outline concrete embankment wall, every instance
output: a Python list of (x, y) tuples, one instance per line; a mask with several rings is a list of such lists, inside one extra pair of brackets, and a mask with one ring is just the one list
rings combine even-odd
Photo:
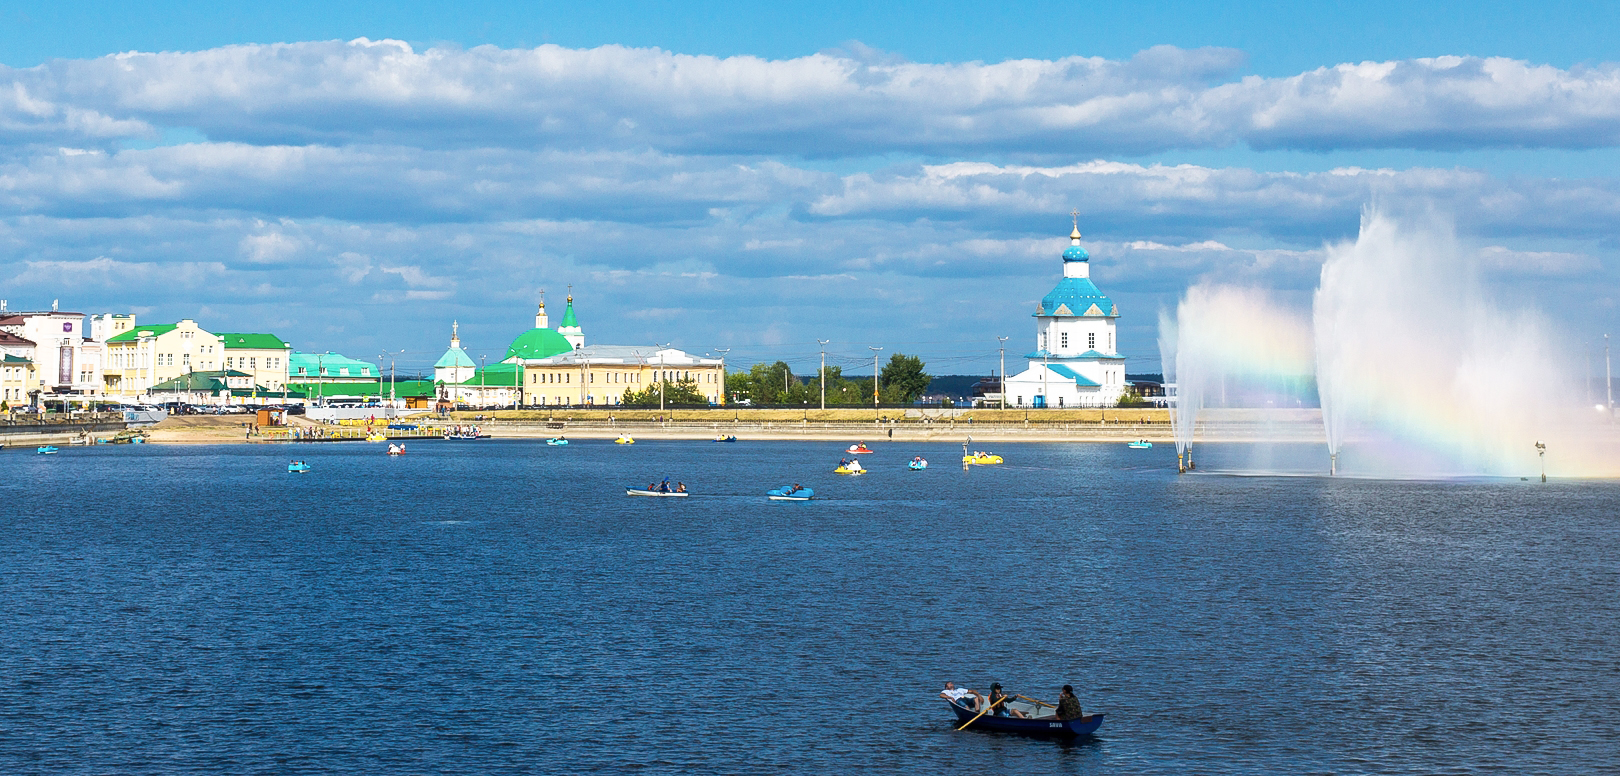
[(0, 446), (7, 448), (32, 448), (44, 445), (67, 445), (73, 439), (88, 435), (92, 438), (113, 436), (127, 427), (124, 423), (105, 422), (78, 424), (30, 424), (0, 425)]
[[(942, 441), (960, 442), (971, 436), (976, 441), (1114, 442), (1144, 438), (1157, 443), (1174, 441), (1168, 410), (1159, 409), (938, 410), (896, 409), (770, 409), (728, 408), (663, 411), (561, 408), (453, 413), (450, 422), (477, 425), (492, 436), (517, 438), (565, 435), (581, 438), (612, 438), (623, 432), (637, 438), (699, 439), (730, 435), (753, 439), (804, 439)], [(1319, 410), (1298, 410), (1212, 410), (1201, 414), (1196, 438), (1200, 442), (1317, 441), (1322, 436)]]

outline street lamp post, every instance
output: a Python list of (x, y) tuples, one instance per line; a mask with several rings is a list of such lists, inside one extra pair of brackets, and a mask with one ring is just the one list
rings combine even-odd
[(479, 399), (481, 403), (487, 401), (486, 396), (486, 384), (487, 376), (485, 370), (485, 364), (486, 354), (480, 354), (480, 366), (479, 370), (480, 384)]
[(825, 377), (825, 347), (831, 340), (816, 340), (821, 347), (820, 354), (820, 409), (825, 412), (825, 390), (826, 386)]
[(999, 348), (1000, 372), (999, 384), (1000, 404), (1000, 409), (1005, 409), (1006, 376), (1005, 375), (1005, 343), (1009, 337), (1003, 336), (998, 336)]
[(882, 347), (876, 346), (869, 346), (869, 349), (873, 350), (874, 354), (874, 404), (875, 418), (878, 410), (879, 400), (879, 357), (878, 353), (882, 350)]
[(665, 411), (665, 378), (667, 374), (665, 358), (662, 354), (663, 350), (669, 347), (673, 343), (665, 343), (661, 345), (654, 343), (655, 353), (658, 357), (659, 367), (657, 371), (660, 391), (660, 409), (661, 413)]
[(720, 353), (720, 375), (719, 386), (717, 396), (719, 400), (719, 404), (723, 406), (725, 404), (726, 390), (726, 378), (725, 359), (731, 348), (715, 348), (716, 352)]

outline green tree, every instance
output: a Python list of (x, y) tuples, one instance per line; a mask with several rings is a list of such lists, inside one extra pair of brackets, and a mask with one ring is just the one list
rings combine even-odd
[(895, 353), (880, 373), (879, 380), (881, 387), (886, 390), (880, 391), (880, 397), (896, 403), (908, 403), (916, 400), (927, 388), (932, 378), (924, 372), (924, 362), (918, 357)]
[(1149, 402), (1143, 398), (1134, 386), (1128, 385), (1117, 402), (1117, 406), (1124, 408), (1149, 406)]
[[(692, 380), (683, 380), (663, 383), (663, 404), (668, 405), (709, 404), (708, 399), (699, 390), (696, 382)], [(632, 388), (627, 388), (620, 402), (623, 406), (656, 407), (660, 404), (660, 384), (656, 381), (642, 391), (636, 391)]]

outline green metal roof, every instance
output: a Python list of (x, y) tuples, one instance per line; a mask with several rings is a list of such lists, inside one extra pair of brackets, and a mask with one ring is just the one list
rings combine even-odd
[(377, 378), (381, 375), (378, 367), (374, 364), (353, 359), (331, 352), (321, 354), (293, 352), (288, 355), (289, 376), (311, 378), (320, 376), (319, 369), (325, 368), (325, 378)]
[(434, 368), (460, 368), (471, 367), (475, 365), (469, 355), (460, 346), (452, 346), (445, 353), (434, 365)]
[(573, 327), (577, 328), (578, 324), (575, 315), (571, 295), (567, 302), (564, 315), (558, 328), (567, 327)]
[(514, 387), (518, 385), (521, 378), (517, 364), (502, 363), (493, 365), (483, 369), (476, 369), (472, 378), (460, 383), (465, 386), (503, 387)]
[(290, 382), (286, 384), (290, 390), (304, 393), (308, 398), (331, 397), (377, 397), (383, 395), (380, 382), (334, 383), (298, 383)]
[(33, 363), (31, 360), (26, 358), (9, 354), (5, 354), (3, 358), (0, 361), (7, 364), (29, 364)]
[(106, 342), (133, 342), (142, 338), (162, 335), (178, 328), (178, 324), (163, 324), (161, 325), (142, 325), (107, 339)]
[(219, 333), (223, 346), (227, 349), (286, 349), (291, 347), (274, 334), (262, 333)]
[(514, 358), (535, 359), (548, 357), (573, 351), (573, 347), (562, 335), (551, 329), (534, 328), (520, 335), (510, 346), (503, 360)]
[[(203, 392), (216, 393), (227, 390), (228, 386), (222, 379), (227, 373), (218, 371), (194, 372), (181, 375), (161, 382), (151, 387), (150, 392)], [(230, 373), (237, 376), (246, 376), (245, 373)]]
[[(310, 398), (330, 397), (386, 397), (390, 395), (389, 383), (378, 381), (351, 383), (287, 383), (289, 390), (303, 394)], [(435, 387), (431, 380), (400, 380), (394, 385), (393, 394), (399, 398), (415, 398), (432, 397), (436, 395)], [(278, 392), (270, 391), (265, 395), (276, 395)]]

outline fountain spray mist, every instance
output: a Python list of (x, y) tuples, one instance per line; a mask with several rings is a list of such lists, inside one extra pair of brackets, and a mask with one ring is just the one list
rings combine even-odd
[(1178, 401), (1171, 415), (1179, 458), (1190, 455), (1195, 435), (1245, 443), (1250, 461), (1240, 469), (1257, 473), (1295, 471), (1304, 460), (1295, 449), (1277, 450), (1304, 441), (1298, 427), (1306, 423), (1326, 436), (1330, 473), (1391, 478), (1536, 475), (1542, 466), (1553, 476), (1620, 477), (1620, 427), (1597, 422), (1592, 407), (1572, 392), (1547, 322), (1512, 296), (1505, 302), (1486, 293), (1473, 252), (1462, 249), (1448, 220), (1433, 214), (1400, 220), (1368, 207), (1356, 241), (1328, 246), (1309, 320), (1259, 289), (1201, 284), (1189, 289), (1173, 315), (1160, 314), (1160, 345), (1166, 379), (1177, 384)]
[(1172, 317), (1161, 312), (1159, 343), (1166, 381), (1176, 383), (1176, 404), (1172, 411), (1172, 427), (1183, 468), (1191, 466), (1191, 450), (1201, 414), (1208, 409), (1287, 410), (1315, 403), (1312, 387), (1312, 343), (1307, 317), (1278, 303), (1268, 292), (1260, 289), (1202, 283), (1189, 289)]
[(1568, 475), (1613, 475), (1616, 462), (1601, 460), (1600, 451), (1611, 444), (1610, 435), (1585, 431), (1575, 396), (1563, 396), (1568, 386), (1545, 323), (1538, 314), (1489, 297), (1484, 291), (1473, 254), (1460, 248), (1451, 223), (1433, 214), (1399, 221), (1373, 208), (1366, 209), (1356, 242), (1329, 246), (1313, 308), (1317, 380), (1329, 452), (1339, 471), (1363, 476), (1392, 477), (1502, 476), (1535, 473), (1539, 461), (1537, 443), (1546, 440), (1549, 470)]

